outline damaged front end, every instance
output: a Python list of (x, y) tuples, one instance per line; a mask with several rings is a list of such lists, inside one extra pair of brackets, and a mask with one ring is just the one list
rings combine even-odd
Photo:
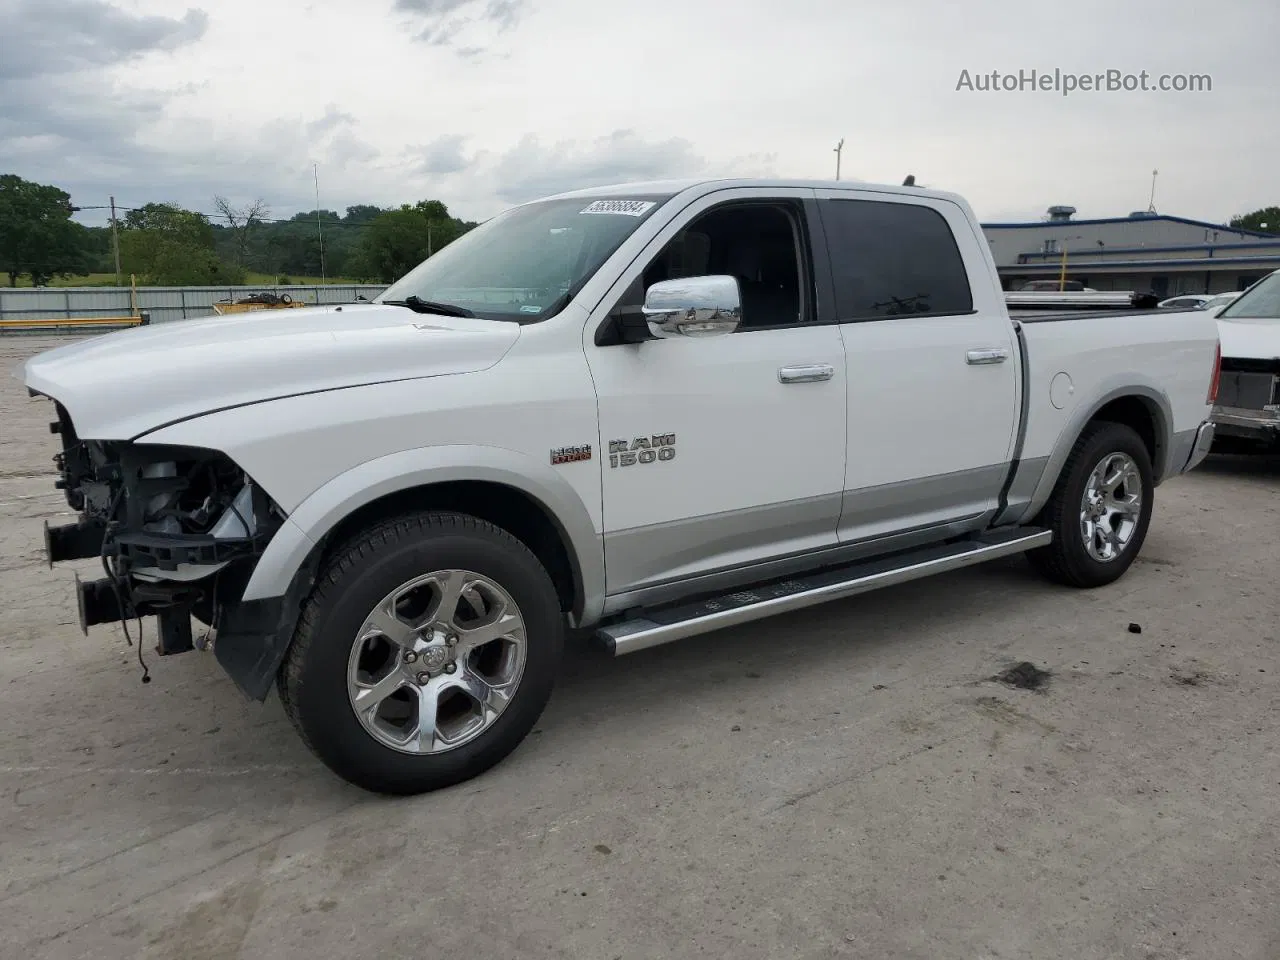
[(126, 623), (150, 616), (157, 617), (159, 638), (156, 650), (162, 657), (194, 649), (192, 618), (217, 632), (221, 615), (236, 604), (259, 557), (284, 519), (284, 514), (237, 464), (220, 451), (129, 442), (80, 439), (66, 410), (55, 401), (58, 417), (50, 427), (61, 439), (61, 451), (54, 457), (60, 476), (56, 483), (80, 518), (73, 524), (44, 528), (48, 563), (99, 558), (105, 576), (89, 581), (76, 580), (81, 628), (119, 622)]

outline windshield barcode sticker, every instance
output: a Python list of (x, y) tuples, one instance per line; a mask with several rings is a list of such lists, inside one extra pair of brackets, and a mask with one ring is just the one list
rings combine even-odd
[(654, 206), (654, 202), (635, 200), (598, 200), (593, 202), (581, 211), (580, 214), (612, 214), (640, 217)]

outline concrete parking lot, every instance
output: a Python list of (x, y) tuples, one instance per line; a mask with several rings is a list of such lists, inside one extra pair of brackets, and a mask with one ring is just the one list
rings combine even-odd
[[(41, 520), (68, 512), (52, 483), (48, 404), (29, 398), (7, 371), (50, 340), (0, 339), (0, 740), (0, 956), (17, 958), (446, 957), (469, 958), (918, 958), (922, 960), (1280, 958), (1280, 499), (1280, 463), (1216, 459), (1162, 488), (1143, 557), (1117, 586), (1086, 594), (1047, 586), (1016, 559), (613, 660), (576, 649), (541, 725), (512, 758), (479, 779), (434, 795), (387, 801), (342, 784), (304, 750), (273, 696), (264, 706), (244, 701), (208, 654), (157, 659), (150, 629), (144, 643), (151, 683), (117, 629), (78, 630), (69, 569), (49, 570), (42, 557)], [(1052, 674), (1042, 690), (1017, 689), (990, 678), (1020, 660)]]

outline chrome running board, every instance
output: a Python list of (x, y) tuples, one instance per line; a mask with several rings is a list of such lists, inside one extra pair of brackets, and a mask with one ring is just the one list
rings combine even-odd
[(594, 636), (611, 655), (619, 656), (685, 638), (993, 560), (1050, 544), (1053, 533), (1039, 528), (1015, 527), (991, 531), (964, 541), (911, 550), (888, 557), (820, 570), (812, 574), (773, 582), (670, 607), (644, 610), (634, 617), (599, 628)]

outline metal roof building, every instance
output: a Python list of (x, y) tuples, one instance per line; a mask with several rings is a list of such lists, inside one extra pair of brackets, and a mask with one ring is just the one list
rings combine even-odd
[(1066, 276), (1096, 290), (1136, 290), (1166, 297), (1186, 293), (1217, 293), (1243, 289), (1265, 274), (1280, 267), (1280, 236), (1180, 217), (1139, 211), (1121, 218), (1073, 219), (1074, 207), (1051, 207), (1046, 220), (1026, 223), (988, 223), (982, 224), (1005, 288), (1013, 291), (1029, 280), (1057, 280), (1061, 274), (1065, 253)]

